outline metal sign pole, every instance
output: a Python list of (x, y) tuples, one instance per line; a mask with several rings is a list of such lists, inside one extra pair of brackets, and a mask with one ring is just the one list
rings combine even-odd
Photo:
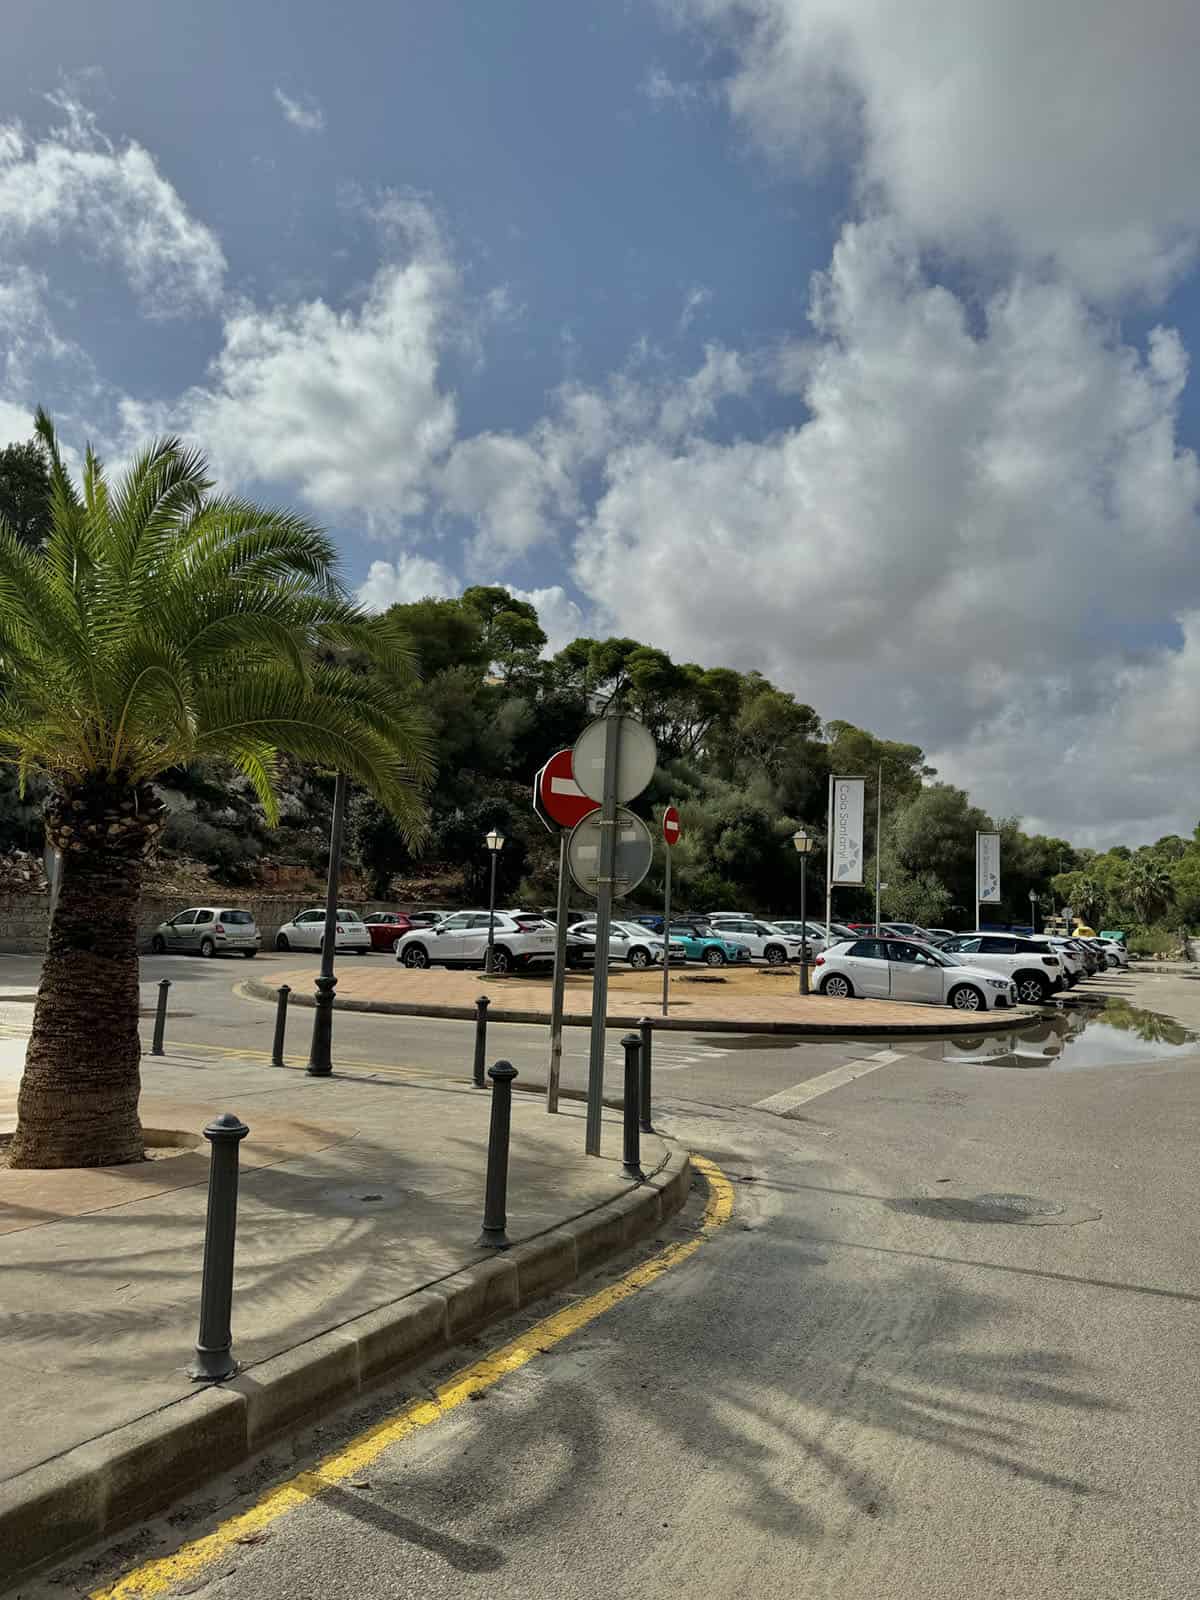
[(877, 795), (877, 816), (875, 910), (875, 935), (878, 939), (880, 932), (880, 911), (881, 893), (880, 870), (882, 826), (882, 763), (878, 768)]
[(664, 931), (662, 1013), (664, 1017), (669, 1013), (670, 944), (672, 846), (665, 842)]
[(559, 872), (556, 912), (556, 948), (551, 1007), (550, 1042), (550, 1060), (546, 1094), (546, 1108), (548, 1113), (557, 1113), (558, 1107), (562, 1046), (569, 889), (568, 850), (568, 830), (563, 829), (560, 833)]
[(610, 714), (606, 722), (598, 865), (594, 976), (593, 983), (585, 1148), (587, 1154), (597, 1156), (601, 1153), (601, 1135), (612, 898), (616, 851), (616, 820), (619, 761), (622, 721), (619, 715)]
[(826, 947), (830, 944), (832, 885), (832, 861), (834, 828), (833, 807), (834, 779), (831, 774), (829, 781), (827, 808), (827, 866), (826, 889), (826, 910), (825, 923)]

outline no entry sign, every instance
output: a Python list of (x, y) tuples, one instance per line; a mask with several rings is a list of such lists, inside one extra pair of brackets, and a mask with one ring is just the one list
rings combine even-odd
[(680, 818), (677, 808), (673, 806), (668, 806), (663, 816), (662, 829), (665, 842), (669, 847), (676, 844), (680, 837)]
[(535, 808), (539, 815), (560, 827), (570, 829), (592, 812), (599, 809), (598, 802), (582, 793), (573, 776), (572, 751), (564, 748), (551, 758), (540, 771), (535, 782)]

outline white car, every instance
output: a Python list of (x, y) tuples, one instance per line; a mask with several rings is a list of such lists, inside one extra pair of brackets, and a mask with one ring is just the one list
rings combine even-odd
[(1128, 969), (1130, 965), (1130, 957), (1125, 945), (1118, 941), (1107, 939), (1100, 939), (1108, 968)]
[[(321, 950), (323, 946), (325, 915), (325, 908), (312, 908), (302, 912), (292, 920), (279, 928), (275, 937), (275, 949), (281, 951), (292, 949)], [(357, 912), (339, 907), (335, 927), (335, 950), (365, 955), (372, 947), (370, 932)]]
[(1041, 939), (1001, 933), (975, 933), (955, 936), (938, 947), (945, 953), (956, 956), (976, 967), (984, 968), (1013, 979), (1017, 985), (1019, 999), (1025, 1004), (1043, 1004), (1065, 984), (1064, 968), (1060, 957)]
[(1073, 941), (1048, 936), (1044, 941), (1047, 947), (1059, 955), (1063, 965), (1066, 986), (1070, 987), (1088, 976), (1088, 969), (1083, 957), (1083, 953)]
[(456, 912), (446, 917), (434, 928), (414, 929), (400, 939), (396, 947), (397, 960), (410, 969), (422, 969), (434, 965), (453, 967), (481, 967), (485, 965), (488, 946), (489, 922), (493, 923), (492, 972), (501, 974), (543, 963), (554, 965), (556, 935), (554, 926), (538, 915), (480, 911)]
[[(664, 958), (664, 942), (662, 937), (639, 924), (613, 920), (610, 925), (609, 944), (610, 960), (626, 961), (636, 969), (644, 969), (654, 964), (661, 964)], [(587, 919), (573, 925), (571, 932), (589, 943), (594, 958), (596, 943), (596, 919)], [(686, 958), (685, 946), (672, 942), (672, 959), (682, 963)]]
[(818, 993), (834, 998), (867, 997), (948, 1005), (966, 1013), (1016, 1006), (1018, 998), (1017, 984), (1009, 977), (1001, 977), (987, 969), (968, 965), (930, 945), (902, 940), (869, 937), (837, 944), (816, 959)]
[(763, 958), (771, 965), (779, 965), (801, 958), (802, 942), (798, 934), (788, 933), (776, 925), (754, 919), (736, 919), (727, 916), (714, 921), (712, 925), (722, 938), (747, 948), (752, 956)]
[(819, 954), (826, 946), (825, 925), (810, 921), (806, 924), (798, 919), (779, 919), (772, 924), (782, 932), (800, 939), (804, 937), (806, 927), (809, 955)]

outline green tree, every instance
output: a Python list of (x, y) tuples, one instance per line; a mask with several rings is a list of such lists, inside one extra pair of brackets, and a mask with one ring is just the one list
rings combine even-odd
[(352, 814), (351, 835), (355, 851), (368, 880), (368, 891), (371, 898), (384, 899), (390, 894), (392, 877), (412, 861), (412, 839), (390, 810), (369, 795), (355, 796)]
[[(228, 761), (249, 779), (270, 822), (278, 815), (273, 779), (278, 751), (345, 772), (379, 798), (415, 833), (422, 821), (419, 786), (428, 768), (425, 735), (408, 699), (411, 657), (394, 627), (365, 615), (335, 587), (332, 542), (301, 518), (212, 494), (203, 457), (170, 437), (141, 450), (119, 482), (111, 483), (89, 448), (78, 488), (64, 468), (50, 421), (39, 411), (36, 427), (50, 460), (52, 520), (42, 552), (32, 553), (6, 524), (0, 524), (0, 650), (6, 674), (0, 697), (0, 752), (24, 773), (41, 772), (47, 781), (46, 831), (63, 855), (63, 878), (34, 1015), (9, 1160), (17, 1167), (108, 1165), (144, 1157), (139, 1111), (137, 910), (145, 861), (157, 844), (166, 818), (153, 781), (169, 769), (204, 759)], [(354, 652), (374, 669), (364, 673), (317, 660), (330, 646)]]
[(1172, 879), (1166, 867), (1152, 856), (1138, 855), (1129, 866), (1125, 875), (1124, 894), (1137, 919), (1145, 924), (1151, 922), (1168, 909), (1173, 899)]
[(1107, 896), (1103, 885), (1091, 871), (1076, 871), (1056, 875), (1052, 884), (1053, 892), (1064, 906), (1069, 906), (1076, 917), (1087, 925), (1094, 926), (1102, 920), (1107, 904)]
[(51, 476), (46, 451), (41, 440), (35, 437), (31, 442), (12, 444), (0, 451), (0, 517), (19, 541), (30, 548), (38, 548), (49, 534), (51, 519)]

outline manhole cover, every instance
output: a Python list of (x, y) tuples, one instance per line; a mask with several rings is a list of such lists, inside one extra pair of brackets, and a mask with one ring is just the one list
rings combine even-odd
[(969, 1197), (939, 1197), (938, 1204), (950, 1210), (956, 1215), (966, 1220), (1003, 1223), (1027, 1223), (1065, 1215), (1066, 1207), (1052, 1200), (1012, 1193), (998, 1193)]

